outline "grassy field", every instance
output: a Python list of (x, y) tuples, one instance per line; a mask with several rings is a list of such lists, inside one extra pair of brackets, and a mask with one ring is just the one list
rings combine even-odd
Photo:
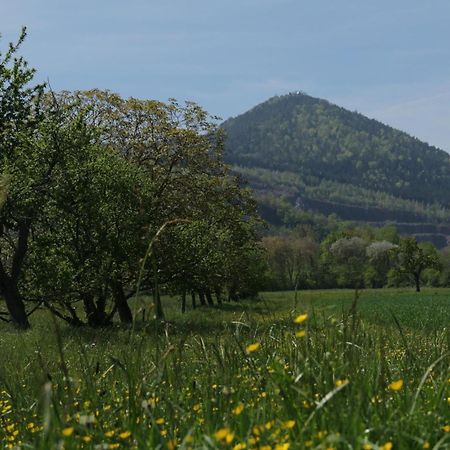
[[(118, 327), (98, 330), (69, 328), (39, 311), (33, 318), (33, 329), (22, 334), (0, 321), (0, 443), (5, 448), (38, 449), (189, 449), (371, 449), (450, 449), (450, 289), (429, 289), (417, 294), (411, 290), (363, 290), (355, 306), (353, 291), (313, 291), (294, 293), (263, 293), (259, 301), (226, 304), (220, 307), (199, 309), (181, 315), (177, 299), (164, 299), (168, 323), (162, 325), (148, 319), (131, 329)], [(145, 301), (134, 304), (140, 318), (142, 308), (150, 309)]]

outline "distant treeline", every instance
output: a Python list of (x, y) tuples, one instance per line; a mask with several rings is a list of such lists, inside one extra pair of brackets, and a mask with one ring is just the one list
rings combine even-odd
[(414, 286), (419, 290), (421, 285), (440, 287), (450, 287), (450, 246), (439, 251), (429, 242), (418, 243), (415, 239), (410, 237), (402, 238), (394, 226), (375, 228), (367, 226), (350, 226), (338, 223), (335, 230), (321, 240), (313, 227), (300, 226), (291, 230), (286, 229), (278, 234), (265, 236), (262, 241), (266, 251), (267, 263), (267, 271), (265, 281), (265, 290), (276, 290), (340, 288), (372, 288)]

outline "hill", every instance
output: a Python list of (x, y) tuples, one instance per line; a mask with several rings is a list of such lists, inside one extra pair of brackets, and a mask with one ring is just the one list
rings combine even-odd
[(324, 217), (334, 214), (342, 219), (376, 224), (395, 223), (403, 232), (415, 234), (422, 239), (428, 238), (440, 246), (445, 246), (450, 229), (450, 155), (407, 134), (359, 114), (302, 93), (296, 93), (272, 98), (237, 117), (225, 121), (222, 125), (227, 135), (225, 159), (249, 180), (259, 199), (263, 216), (273, 223), (292, 225), (312, 214)]

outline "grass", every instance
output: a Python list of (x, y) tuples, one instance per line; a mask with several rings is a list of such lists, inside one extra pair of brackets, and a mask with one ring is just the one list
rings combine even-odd
[[(418, 294), (408, 290), (370, 290), (361, 292), (356, 310), (352, 306), (354, 295), (351, 291), (312, 291), (299, 293), (296, 307), (293, 293), (263, 293), (261, 300), (201, 309), (181, 315), (177, 299), (165, 298), (167, 325), (158, 325), (152, 319), (139, 324), (133, 329), (72, 329), (40, 312), (33, 317), (33, 329), (23, 334), (0, 323), (0, 440), (5, 448), (40, 449), (129, 449), (179, 448), (284, 450), (288, 449), (450, 449), (450, 289), (430, 289)], [(308, 313), (308, 318), (299, 324), (294, 323), (294, 317)], [(150, 305), (138, 303), (133, 306), (137, 310)]]

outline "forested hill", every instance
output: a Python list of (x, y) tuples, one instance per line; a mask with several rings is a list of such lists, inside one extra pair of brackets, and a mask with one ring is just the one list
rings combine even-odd
[[(450, 155), (411, 136), (362, 115), (302, 93), (296, 93), (272, 98), (237, 117), (227, 120), (222, 125), (227, 134), (226, 149), (226, 160), (247, 176), (260, 195), (284, 196), (299, 208), (312, 209), (325, 214), (335, 212), (343, 218), (368, 221), (429, 222), (449, 223), (450, 193)], [(361, 218), (351, 207), (363, 207), (367, 217)], [(330, 202), (338, 206), (336, 211), (329, 205), (321, 206), (318, 202)]]

